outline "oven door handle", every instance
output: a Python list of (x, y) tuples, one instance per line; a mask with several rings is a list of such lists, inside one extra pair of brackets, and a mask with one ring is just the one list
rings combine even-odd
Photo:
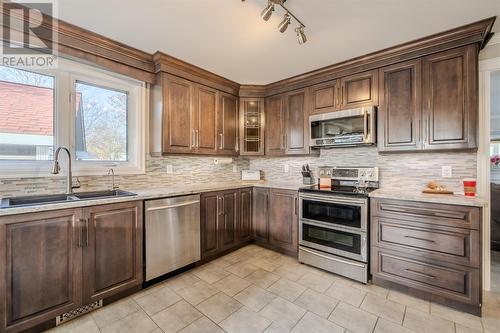
[(305, 224), (320, 227), (326, 228), (326, 229), (338, 231), (351, 233), (363, 236), (367, 234), (367, 230), (363, 228), (351, 227), (344, 226), (342, 225), (323, 222), (300, 218), (299, 223), (301, 228), (303, 224)]
[(337, 257), (333, 258), (329, 256), (325, 255), (322, 254), (315, 251), (312, 251), (306, 248), (303, 247), (299, 248), (303, 251), (313, 255), (315, 255), (328, 260), (342, 263), (359, 267), (363, 268), (367, 265), (363, 264), (359, 264), (352, 261), (346, 261), (341, 259)]
[(369, 200), (365, 199), (336, 199), (338, 198), (332, 199), (327, 199), (321, 196), (308, 195), (304, 195), (299, 198), (303, 200), (306, 199), (327, 203), (337, 203), (341, 204), (358, 205), (367, 205)]

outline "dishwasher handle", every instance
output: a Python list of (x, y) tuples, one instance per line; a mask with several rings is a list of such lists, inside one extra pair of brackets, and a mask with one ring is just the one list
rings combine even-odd
[(199, 200), (195, 200), (193, 201), (189, 201), (171, 205), (167, 205), (155, 207), (147, 208), (147, 211), (153, 211), (169, 209), (174, 208), (191, 205), (196, 204), (200, 202)]

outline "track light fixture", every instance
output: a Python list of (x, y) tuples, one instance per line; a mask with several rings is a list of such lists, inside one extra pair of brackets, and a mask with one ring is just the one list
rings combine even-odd
[[(266, 21), (268, 21), (272, 15), (275, 10), (275, 5), (279, 5), (285, 10), (285, 14), (283, 19), (278, 26), (278, 30), (282, 33), (286, 31), (291, 22), (291, 17), (300, 25), (294, 30), (296, 31), (299, 44), (303, 44), (307, 42), (307, 38), (304, 31), (305, 25), (283, 5), (288, 0), (268, 0), (268, 4), (261, 13), (261, 17)], [(240, 0), (243, 2), (246, 0)]]

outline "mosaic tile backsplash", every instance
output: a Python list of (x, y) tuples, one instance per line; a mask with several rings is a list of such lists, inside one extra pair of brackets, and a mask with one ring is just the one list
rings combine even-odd
[[(476, 152), (416, 153), (379, 154), (376, 147), (350, 147), (352, 148), (322, 149), (320, 157), (267, 157), (235, 158), (232, 164), (222, 165), (214, 165), (214, 157), (178, 156), (156, 157), (147, 157), (146, 166), (146, 174), (139, 175), (115, 176), (115, 183), (122, 188), (136, 189), (185, 183), (190, 184), (240, 180), (240, 170), (251, 168), (262, 170), (264, 179), (272, 181), (302, 181), (300, 170), (302, 165), (308, 163), (313, 171), (315, 178), (318, 174), (317, 168), (324, 165), (333, 166), (379, 166), (381, 187), (389, 189), (404, 189), (410, 191), (419, 191), (429, 180), (436, 180), (458, 192), (463, 190), (461, 180), (465, 178), (476, 177), (477, 161)], [(30, 178), (0, 179), (0, 197), (65, 192), (65, 177), (52, 177)], [(87, 191), (108, 189), (110, 185), (110, 176), (79, 177), (81, 185), (80, 191)], [(447, 179), (441, 178), (441, 168), (444, 165), (452, 166), (453, 177)], [(173, 167), (173, 174), (167, 173), (167, 167), (170, 163)], [(284, 172), (285, 163), (289, 165), (289, 173)], [(233, 165), (237, 167), (233, 173)]]
[[(234, 158), (232, 164), (214, 165), (214, 157), (181, 156), (153, 157), (148, 156), (146, 163), (146, 173), (141, 175), (115, 176), (115, 182), (120, 188), (141, 189), (153, 186), (157, 187), (182, 184), (207, 183), (218, 181), (232, 181), (240, 179), (241, 170), (249, 168), (249, 160), (242, 158)], [(0, 179), (0, 197), (39, 194), (61, 193), (65, 191), (66, 176), (49, 176), (51, 177), (28, 178)], [(108, 176), (89, 176), (79, 178), (82, 187), (76, 191), (89, 191), (110, 189), (112, 179)], [(173, 173), (167, 173), (167, 167), (170, 163), (173, 168)], [(236, 172), (233, 172), (233, 166), (236, 166)], [(65, 165), (61, 165), (64, 172)]]
[[(431, 180), (436, 180), (457, 192), (463, 191), (462, 178), (475, 178), (477, 173), (477, 156), (475, 152), (417, 153), (401, 153), (379, 154), (376, 147), (352, 147), (348, 148), (322, 149), (320, 157), (311, 157), (255, 158), (250, 160), (250, 168), (262, 170), (265, 178), (269, 180), (302, 181), (300, 172), (302, 165), (308, 163), (313, 171), (314, 177), (318, 176), (317, 167), (322, 166), (333, 166), (346, 167), (350, 166), (363, 167), (379, 167), (380, 175), (380, 187), (387, 189), (404, 189), (410, 191), (419, 191)], [(452, 178), (441, 178), (441, 166), (452, 166)], [(284, 173), (285, 163), (289, 165), (289, 173)]]

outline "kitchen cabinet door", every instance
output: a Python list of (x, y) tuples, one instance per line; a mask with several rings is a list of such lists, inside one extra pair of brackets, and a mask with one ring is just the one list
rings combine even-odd
[(218, 92), (214, 89), (199, 85), (197, 85), (195, 91), (195, 105), (193, 119), (193, 128), (192, 132), (196, 154), (215, 154), (217, 150), (216, 143), (217, 145), (217, 128), (216, 124), (218, 97)]
[(116, 204), (90, 207), (84, 209), (86, 224), (84, 235), (83, 267), (84, 275), (83, 286), (85, 303), (90, 303), (114, 295), (131, 288), (142, 285), (143, 277), (142, 255), (143, 245), (142, 202), (127, 202)]
[(221, 93), (219, 95), (219, 104), (217, 120), (217, 126), (218, 130), (217, 137), (217, 154), (222, 155), (228, 155), (232, 156), (237, 155), (239, 150), (238, 127), (238, 98), (229, 94)]
[(257, 187), (253, 189), (253, 238), (257, 241), (263, 243), (267, 243), (269, 240), (269, 225), (268, 221), (269, 201), (269, 189), (265, 188), (259, 188)]
[(293, 191), (276, 189), (271, 189), (269, 199), (269, 244), (275, 248), (279, 248), (290, 253), (298, 253), (298, 195), (297, 191)]
[(379, 69), (380, 86), (379, 98), (380, 102), (378, 110), (378, 151), (406, 151), (419, 150), (422, 148), (421, 131), (422, 96), (421, 63), (421, 59), (417, 59)]
[(18, 332), (36, 325), (79, 307), (82, 303), (82, 291), (81, 287), (82, 279), (81, 216), (81, 209), (72, 210), (65, 210), (0, 217), (0, 281), (0, 332)]
[(240, 129), (239, 133), (240, 139), (240, 155), (264, 155), (264, 141), (265, 137), (264, 132), (265, 117), (264, 110), (264, 99), (254, 98), (242, 98), (240, 101)]
[(220, 250), (228, 249), (236, 245), (237, 237), (238, 211), (238, 190), (232, 190), (221, 193), (220, 197), (222, 201), (222, 210), (223, 214), (218, 218), (220, 219), (218, 224), (220, 239)]
[(202, 260), (212, 256), (218, 252), (220, 247), (219, 240), (219, 233), (218, 222), (222, 215), (221, 202), (219, 195), (219, 192), (210, 192), (201, 194), (201, 214), (200, 218), (201, 226), (201, 252)]
[(286, 121), (285, 128), (285, 147), (287, 155), (303, 155), (309, 153), (309, 123), (307, 106), (308, 98), (307, 94), (308, 90), (303, 89), (286, 94), (285, 121)]
[(194, 83), (171, 75), (163, 75), (163, 104), (164, 102), (163, 118), (162, 147), (163, 153), (191, 153), (194, 145), (194, 137), (192, 120), (194, 88)]
[(367, 106), (378, 105), (378, 73), (377, 69), (372, 71), (359, 73), (345, 77), (340, 79), (341, 93), (341, 98), (342, 102), (340, 108), (344, 109), (355, 108), (363, 106)]
[(312, 91), (311, 95), (312, 103), (311, 113), (314, 114), (325, 113), (334, 111), (339, 108), (341, 104), (340, 82), (339, 80), (329, 81), (329, 82), (320, 84), (312, 87)]
[(242, 242), (251, 239), (252, 235), (252, 225), (253, 211), (252, 207), (253, 203), (253, 192), (252, 188), (244, 188), (239, 191), (239, 218), (237, 230), (238, 240)]
[(424, 123), (424, 150), (449, 149), (466, 149), (477, 148), (476, 139), (476, 132), (478, 112), (477, 57), (477, 47), (475, 44), (434, 54), (423, 58), (423, 82), (424, 110), (423, 115)]
[(281, 156), (285, 154), (285, 95), (276, 95), (266, 99), (266, 140), (265, 145), (266, 155), (277, 156)]

